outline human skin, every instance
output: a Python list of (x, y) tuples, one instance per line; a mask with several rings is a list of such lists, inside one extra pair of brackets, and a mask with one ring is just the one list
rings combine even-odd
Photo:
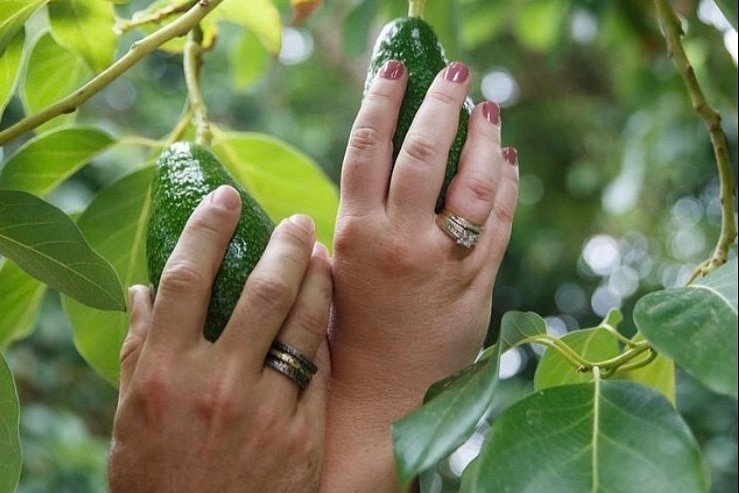
[[(187, 492), (311, 492), (319, 489), (324, 444), (325, 406), (330, 364), (326, 339), (332, 284), (327, 250), (315, 238), (314, 223), (306, 216), (296, 215), (278, 224), (260, 261), (250, 275), (226, 329), (214, 344), (203, 337), (203, 324), (207, 310), (210, 287), (239, 218), (240, 200), (236, 190), (225, 185), (204, 199), (190, 219), (163, 272), (155, 300), (146, 286), (133, 286), (130, 291), (131, 315), (129, 331), (121, 350), (120, 398), (114, 421), (108, 473), (111, 493)], [(264, 365), (265, 356), (275, 338), (293, 346), (315, 361), (319, 369), (304, 391), (286, 376)]]
[(509, 240), (518, 192), (517, 152), (501, 146), (499, 106), (489, 101), (477, 105), (471, 116), (457, 174), (446, 194), (446, 208), (484, 228), (478, 244), (469, 250), (458, 245), (436, 224), (435, 202), (443, 180), (446, 158), (457, 128), (459, 112), (471, 84), (467, 66), (453, 62), (436, 77), (414, 121), (393, 167), (392, 162), (392, 136), (408, 75), (400, 63), (392, 60), (384, 67), (364, 98), (349, 137), (342, 170), (340, 206), (336, 226), (332, 267), (335, 287), (329, 333), (332, 367), (329, 397), (327, 440), (322, 492), (392, 492), (398, 489), (393, 458), (390, 429), (392, 423), (420, 406), (425, 392), (431, 384), (472, 363), (481, 348), (490, 321), (493, 285)]

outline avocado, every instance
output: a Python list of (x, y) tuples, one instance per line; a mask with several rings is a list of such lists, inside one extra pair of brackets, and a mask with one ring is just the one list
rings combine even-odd
[(156, 291), (166, 262), (173, 250), (190, 215), (205, 196), (223, 184), (231, 185), (239, 192), (242, 202), (241, 216), (214, 281), (204, 327), (204, 336), (211, 341), (215, 341), (224, 329), (239, 298), (246, 279), (263, 253), (274, 227), (274, 223), (258, 203), (228, 172), (211, 152), (203, 146), (189, 142), (177, 142), (166, 147), (160, 155), (156, 164), (150, 192), (150, 206), (146, 234), (146, 256), (149, 279)]
[[(406, 16), (397, 18), (387, 23), (380, 32), (374, 46), (370, 60), (364, 87), (365, 94), (373, 79), (385, 63), (392, 59), (402, 61), (408, 73), (408, 82), (401, 107), (393, 140), (393, 163), (395, 161), (412, 121), (436, 75), (449, 63), (443, 48), (432, 27), (419, 16)], [(472, 100), (468, 97), (460, 110), (458, 129), (452, 146), (449, 152), (443, 185), (437, 200), (435, 209), (437, 213), (443, 209), (447, 187), (456, 173), (459, 158), (466, 136), (469, 118), (474, 106)]]

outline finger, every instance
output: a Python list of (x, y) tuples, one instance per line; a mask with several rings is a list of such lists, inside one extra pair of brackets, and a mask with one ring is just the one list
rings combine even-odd
[[(327, 248), (322, 244), (316, 242), (308, 269), (304, 278), (298, 295), (287, 319), (276, 337), (276, 341), (295, 349), (311, 361), (315, 360), (316, 354), (320, 345), (326, 338), (332, 292), (332, 280), (330, 263)], [(270, 387), (275, 388), (275, 392), (281, 395), (294, 405), (297, 401), (297, 397), (300, 389), (297, 384), (271, 368), (265, 368), (264, 378), (274, 383)], [(318, 366), (318, 372), (323, 370)]]
[(128, 332), (124, 339), (119, 353), (120, 369), (119, 395), (124, 395), (131, 379), (143, 345), (148, 333), (152, 310), (151, 292), (147, 287), (140, 285), (135, 285), (128, 288), (131, 314)]
[(326, 413), (326, 403), (328, 395), (329, 383), (331, 370), (330, 363), (330, 355), (327, 339), (324, 339), (321, 343), (316, 352), (315, 360), (318, 370), (310, 383), (303, 393), (297, 404), (297, 413), (305, 412), (310, 422), (320, 426), (325, 425)]
[(222, 261), (226, 249), (240, 216), (241, 202), (237, 191), (229, 186), (221, 186), (204, 198), (189, 218), (177, 243), (164, 268), (155, 297), (151, 332), (152, 344), (164, 343), (170, 346), (195, 344), (203, 340), (203, 325), (205, 320), (213, 281)]
[(505, 161), (500, 148), (500, 108), (496, 103), (487, 101), (477, 106), (470, 117), (466, 142), (463, 147), (457, 172), (447, 191), (445, 207), (447, 211), (459, 216), (476, 225), (483, 226), (492, 209), (497, 187), (503, 168), (508, 165)]
[(506, 147), (501, 150), (503, 161), (500, 170), (500, 178), (491, 212), (487, 219), (484, 232), (479, 247), (483, 253), (493, 251), (493, 255), (485, 254), (489, 265), (497, 268), (509, 242), (517, 203), (519, 188), (519, 170), (517, 152), (514, 148)]
[(272, 342), (288, 316), (298, 295), (302, 281), (308, 269), (315, 240), (315, 228), (313, 222), (308, 216), (296, 214), (278, 224), (261, 258), (245, 282), (244, 289), (227, 325), (217, 344), (225, 357), (234, 356), (254, 375), (261, 375), (265, 357)]
[(413, 120), (395, 163), (390, 183), (387, 204), (388, 214), (411, 219), (415, 225), (422, 215), (432, 216), (438, 195), (441, 188), (449, 151), (456, 135), (460, 112), (469, 89), (469, 69), (464, 63), (453, 62), (437, 75)]
[(343, 214), (354, 215), (361, 215), (384, 204), (392, 165), (393, 146), (392, 141), (399, 110), (406, 86), (406, 70), (401, 62), (391, 60), (385, 64), (373, 81), (362, 101), (361, 106), (351, 130), (342, 167), (341, 188), (341, 205)]

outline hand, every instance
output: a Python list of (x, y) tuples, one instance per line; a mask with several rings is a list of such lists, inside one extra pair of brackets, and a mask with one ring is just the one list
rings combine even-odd
[(407, 77), (402, 65), (392, 60), (375, 80), (364, 99), (350, 135), (342, 172), (340, 208), (336, 226), (333, 265), (335, 290), (330, 332), (332, 370), (324, 490), (329, 491), (392, 491), (396, 488), (390, 436), (390, 424), (421, 405), (427, 386), (473, 362), (484, 340), (491, 314), (493, 284), (509, 240), (518, 189), (517, 151), (501, 147), (499, 106), (489, 101), (478, 105), (472, 113), (458, 171), (446, 194), (446, 209), (484, 228), (476, 246), (469, 250), (459, 245), (438, 226), (434, 206), (442, 183), (448, 152), (456, 132), (459, 112), (470, 86), (467, 66), (453, 62), (434, 81), (410, 129), (396, 162), (392, 164), (392, 137)]
[[(295, 216), (278, 224), (262, 257), (246, 282), (242, 295), (221, 337), (211, 344), (202, 334), (211, 285), (239, 217), (240, 205), (238, 194), (231, 187), (222, 187), (204, 199), (192, 215), (163, 273), (155, 300), (144, 286), (135, 286), (130, 290), (132, 311), (129, 332), (121, 351), (120, 397), (114, 423), (109, 468), (109, 480), (112, 493), (165, 492), (309, 492), (318, 490), (323, 456), (326, 393), (330, 365), (325, 337), (332, 289), (330, 267), (325, 247), (316, 242), (313, 224), (306, 216)], [(303, 392), (290, 378), (263, 364), (274, 339), (293, 346), (315, 361), (319, 370)]]

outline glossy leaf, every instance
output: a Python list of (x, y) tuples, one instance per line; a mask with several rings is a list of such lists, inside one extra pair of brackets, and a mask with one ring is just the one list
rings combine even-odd
[(462, 477), (462, 493), (496, 492), (501, 491), (563, 493), (580, 492), (643, 493), (708, 492), (708, 479), (699, 447), (687, 426), (675, 409), (661, 394), (637, 384), (623, 381), (600, 381), (596, 382), (551, 387), (535, 393), (508, 408), (496, 419), (486, 437), (479, 456), (465, 471)]
[[(65, 97), (79, 87), (83, 81), (89, 77), (90, 71), (81, 57), (57, 44), (49, 33), (40, 37), (33, 46), (27, 63), (24, 83), (21, 87), (21, 97), (26, 113), (33, 114)], [(35, 129), (42, 131), (69, 121), (73, 115), (61, 115)]]
[(309, 215), (315, 220), (318, 239), (330, 248), (333, 242), (334, 223), (338, 207), (338, 194), (337, 187), (326, 175), (317, 163), (301, 152), (278, 139), (265, 134), (253, 133), (227, 133), (214, 140), (213, 151), (228, 170), (262, 206), (275, 222), (296, 213), (304, 213)]
[(11, 38), (6, 47), (4, 52), (0, 49), (0, 116), (3, 112), (15, 90), (17, 82), (19, 78), (22, 61), (22, 52), (25, 40), (25, 30), (21, 29)]
[(278, 55), (281, 49), (282, 29), (282, 24), (279, 11), (271, 0), (253, 0), (246, 2), (239, 0), (225, 0), (213, 13), (213, 19), (234, 23), (246, 28), (256, 36), (268, 52), (274, 56)]
[(399, 481), (402, 490), (419, 474), (450, 454), (469, 437), (490, 405), (497, 386), (500, 355), (526, 337), (544, 332), (546, 328), (543, 319), (533, 313), (507, 312), (501, 322), (501, 342), (486, 350), (485, 356), (473, 365), (452, 376), (433, 385), (428, 392), (423, 407), (393, 424), (392, 435)]
[(18, 395), (10, 368), (0, 352), (0, 493), (13, 493), (18, 485), (21, 469), (22, 457), (19, 431), (20, 419), (20, 409)]
[(232, 67), (233, 81), (234, 88), (240, 91), (244, 91), (263, 75), (269, 66), (269, 57), (257, 37), (249, 31), (245, 31), (238, 42), (235, 43), (230, 51), (230, 67)]
[(0, 190), (0, 254), (11, 260), (31, 275), (54, 289), (73, 297), (88, 305), (104, 310), (124, 310), (125, 304), (116, 273), (108, 262), (91, 248), (73, 221), (61, 210), (31, 194), (13, 190)]
[(21, 269), (14, 263), (6, 259), (0, 267), (0, 300), (2, 300), (2, 316), (0, 316), (0, 348), (4, 347), (12, 340), (24, 337), (32, 332), (38, 318), (41, 302), (47, 286), (40, 282)]
[[(149, 166), (123, 177), (96, 195), (77, 222), (93, 247), (110, 259), (121, 279), (122, 285), (127, 287), (137, 283), (148, 285), (145, 258), (145, 232), (149, 203), (149, 189), (153, 168)], [(128, 314), (104, 312), (86, 307), (64, 296), (62, 302), (72, 328), (75, 345), (87, 363), (113, 385), (118, 385), (119, 373), (118, 353), (128, 328)]]
[(0, 3), (0, 53), (1, 55), (10, 41), (22, 28), (27, 19), (35, 12), (50, 0), (5, 0)]
[(643, 297), (635, 304), (634, 319), (639, 330), (659, 352), (673, 359), (675, 363), (704, 384), (711, 390), (737, 398), (737, 350), (737, 259), (735, 258), (687, 287), (654, 292)]
[(115, 21), (113, 6), (109, 3), (96, 0), (66, 0), (50, 2), (48, 8), (51, 31), (58, 43), (76, 53), (84, 59), (93, 72), (98, 73), (102, 71), (112, 63), (114, 59), (117, 40), (113, 28)]
[(30, 140), (8, 159), (0, 174), (0, 188), (23, 190), (40, 196), (44, 196), (66, 180), (96, 156), (110, 147), (115, 141), (102, 130), (84, 127), (71, 127), (53, 130)]

